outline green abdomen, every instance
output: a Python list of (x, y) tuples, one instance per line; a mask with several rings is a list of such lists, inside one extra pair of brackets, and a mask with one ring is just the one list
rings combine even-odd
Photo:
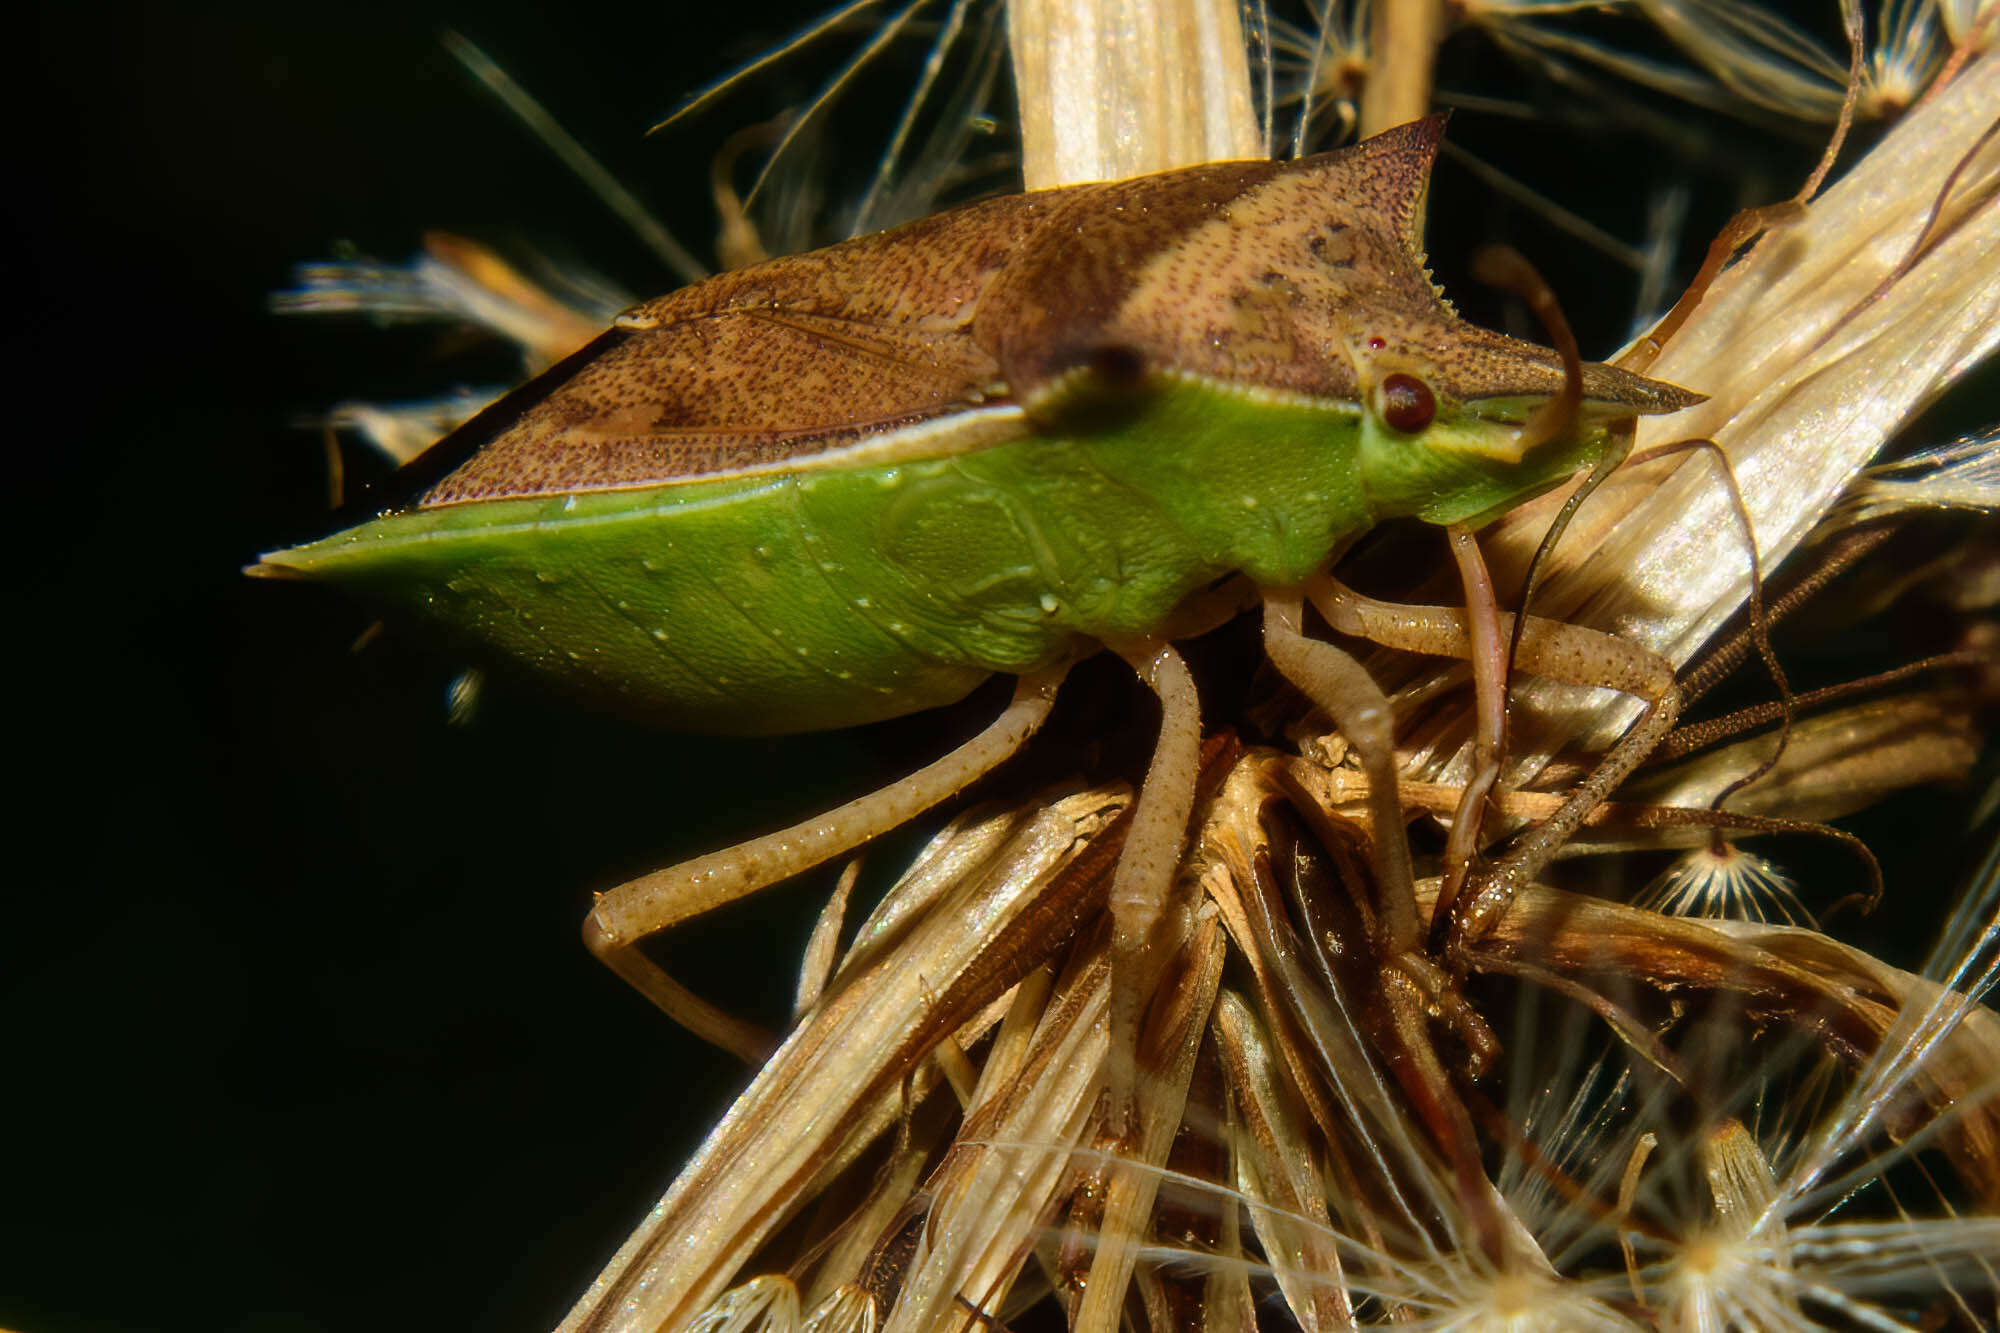
[(959, 699), (992, 672), (1026, 672), (1076, 650), (1082, 638), (1150, 633), (1192, 592), (1238, 569), (1265, 584), (1296, 582), (1322, 562), (1337, 541), (1373, 522), (1355, 471), (1355, 417), (1337, 410), (1249, 403), (1178, 385), (1157, 395), (1131, 424), (1074, 440), (1035, 436), (948, 458), (539, 499), (479, 502), (391, 515), (310, 546), (269, 556), (266, 562), (342, 583), (393, 606), (420, 610), (456, 634), (622, 709), (696, 731), (779, 732), (854, 725)]

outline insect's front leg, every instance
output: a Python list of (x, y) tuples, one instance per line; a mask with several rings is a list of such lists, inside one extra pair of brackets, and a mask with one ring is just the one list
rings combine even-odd
[(649, 936), (813, 868), (892, 829), (956, 794), (1016, 753), (1044, 722), (1052, 706), (1066, 666), (1021, 677), (1009, 706), (978, 735), (918, 772), (823, 814), (774, 833), (640, 877), (601, 895), (582, 927), (590, 951), (677, 1022), (705, 1040), (755, 1063), (769, 1054), (770, 1037), (760, 1029), (730, 1015), (684, 988), (641, 951), (640, 943)]
[(1420, 942), (1411, 861), (1405, 836), (1394, 751), (1393, 713), (1382, 689), (1356, 659), (1332, 643), (1306, 637), (1302, 631), (1303, 595), (1299, 588), (1267, 589), (1264, 594), (1263, 636), (1266, 655), (1279, 672), (1331, 719), (1359, 761), (1368, 780), (1372, 856), (1378, 888), (1377, 901), (1381, 924), (1377, 945), (1385, 957), (1413, 953)]
[[(1671, 664), (1647, 649), (1602, 632), (1531, 616), (1519, 636), (1515, 666), (1526, 672), (1569, 683), (1617, 690), (1645, 700), (1646, 710), (1589, 775), (1569, 793), (1555, 814), (1523, 833), (1502, 860), (1472, 878), (1457, 902), (1437, 906), (1450, 916), (1447, 954), (1487, 932), (1518, 891), (1540, 872), (1590, 815), (1672, 729), (1680, 708), (1680, 691)], [(1453, 608), (1397, 605), (1362, 597), (1324, 573), (1309, 582), (1306, 593), (1334, 629), (1405, 650), (1468, 660), (1476, 653), (1464, 613)], [(1502, 635), (1512, 635), (1515, 616), (1503, 613), (1497, 625)]]
[[(1443, 881), (1438, 893), (1439, 904), (1447, 906), (1457, 899), (1469, 877), (1479, 848), (1488, 798), (1498, 784), (1504, 765), (1506, 735), (1508, 646), (1494, 586), (1475, 535), (1462, 525), (1450, 525), (1447, 538), (1465, 590), (1468, 655), (1473, 674), (1475, 732), (1471, 770), (1454, 813), (1445, 852)], [(1449, 911), (1437, 911), (1433, 918), (1429, 941), (1435, 952), (1443, 952)]]

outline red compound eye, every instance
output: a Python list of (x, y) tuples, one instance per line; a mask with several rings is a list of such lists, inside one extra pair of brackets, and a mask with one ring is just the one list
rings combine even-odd
[(1422, 430), (1432, 422), (1436, 413), (1436, 403), (1432, 390), (1421, 380), (1405, 373), (1395, 373), (1386, 377), (1380, 384), (1381, 416), (1386, 423), (1399, 432), (1412, 433)]

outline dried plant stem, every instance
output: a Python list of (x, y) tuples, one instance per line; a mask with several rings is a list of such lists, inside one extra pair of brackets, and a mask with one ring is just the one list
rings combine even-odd
[(1361, 101), (1360, 136), (1367, 137), (1425, 115), (1430, 109), (1435, 53), (1447, 30), (1443, 0), (1375, 0), (1372, 6), (1375, 61)]
[[(951, 858), (921, 862), (861, 931), (877, 948), (857, 948), (833, 978), (830, 997), (793, 1033), (562, 1325), (565, 1332), (678, 1328), (723, 1291), (754, 1252), (799, 1206), (892, 1125), (936, 1080), (929, 1052), (1044, 958), (1066, 935), (1085, 905), (1102, 891), (1119, 839), (1099, 837), (1124, 803), (1117, 794), (1085, 793), (976, 825)], [(927, 961), (918, 972), (897, 964), (898, 949), (914, 950)], [(744, 1188), (730, 1187), (747, 1162), (756, 1166)]]
[(1025, 186), (1032, 189), (1131, 176), (1210, 161), (1264, 156), (1254, 110), (1241, 24), (1236, 5), (1226, 0), (1018, 0), (1008, 6), (1009, 36), (1021, 113)]

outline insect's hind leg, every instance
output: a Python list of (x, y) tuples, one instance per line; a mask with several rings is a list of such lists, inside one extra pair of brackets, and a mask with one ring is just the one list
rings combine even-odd
[(673, 1019), (702, 1039), (753, 1062), (768, 1054), (769, 1038), (761, 1029), (728, 1015), (676, 982), (638, 947), (645, 938), (817, 866), (890, 830), (956, 794), (1015, 754), (1044, 722), (1051, 708), (1067, 666), (1021, 677), (1009, 706), (977, 736), (912, 775), (791, 827), (642, 876), (602, 894), (583, 924), (584, 939), (591, 952)]

